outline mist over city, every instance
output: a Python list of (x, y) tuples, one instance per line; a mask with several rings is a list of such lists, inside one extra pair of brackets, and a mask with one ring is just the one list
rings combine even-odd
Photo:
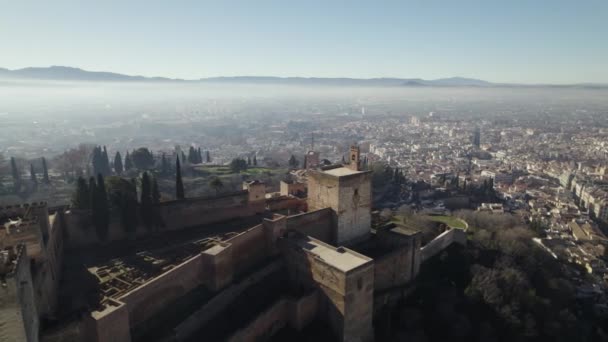
[(417, 342), (472, 341), (608, 341), (608, 46), (605, 41), (608, 6), (602, 1), (473, 2), (323, 2), (287, 3), (267, 1), (149, 3), (137, 1), (84, 4), (69, 0), (51, 4), (27, 1), (3, 5), (0, 20), (0, 341), (54, 342), (227, 341), (412, 341)]

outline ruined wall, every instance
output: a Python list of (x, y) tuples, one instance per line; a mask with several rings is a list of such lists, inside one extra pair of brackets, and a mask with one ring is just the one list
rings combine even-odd
[(30, 271), (30, 262), (24, 245), (20, 245), (15, 248), (16, 254), (16, 263), (11, 271), (3, 276), (0, 280), (0, 341), (4, 342), (21, 341), (38, 342), (39, 320), (35, 300), (33, 285), (33, 281)]
[(442, 251), (446, 248), (453, 243), (457, 243), (462, 245), (466, 245), (466, 232), (461, 229), (454, 228), (444, 232), (431, 241), (420, 250), (420, 255), (421, 263), (429, 259)]
[(318, 305), (318, 294), (316, 291), (308, 295), (298, 298), (282, 298), (269, 308), (260, 314), (246, 326), (234, 333), (228, 340), (229, 342), (248, 341), (258, 341), (268, 339), (285, 326), (289, 326), (297, 330), (300, 330), (313, 320), (317, 313)]
[(297, 231), (308, 236), (310, 236), (327, 243), (331, 242), (335, 233), (332, 222), (333, 222), (333, 211), (329, 208), (326, 208), (287, 217), (287, 229)]
[[(242, 191), (234, 193), (215, 197), (193, 198), (164, 202), (160, 204), (159, 211), (164, 225), (158, 229), (161, 231), (167, 231), (176, 230), (251, 216), (265, 211), (265, 205), (263, 201), (252, 202), (248, 201), (248, 191)], [(91, 214), (88, 210), (72, 210), (65, 214), (67, 234), (66, 246), (70, 248), (78, 248), (96, 244), (100, 242), (92, 225)], [(108, 241), (117, 241), (129, 238), (129, 234), (124, 230), (118, 214), (113, 214), (108, 229)], [(139, 223), (134, 234), (140, 238), (149, 234), (151, 230)]]

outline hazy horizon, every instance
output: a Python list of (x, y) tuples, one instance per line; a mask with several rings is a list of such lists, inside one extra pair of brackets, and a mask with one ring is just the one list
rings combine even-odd
[(504, 3), (467, 1), (456, 3), (385, 2), (381, 5), (362, 2), (349, 2), (349, 6), (315, 1), (289, 5), (273, 1), (252, 3), (241, 1), (226, 3), (193, 2), (152, 4), (137, 1), (126, 3), (111, 1), (83, 5), (72, 1), (45, 3), (22, 1), (6, 4), (0, 16), (0, 39), (6, 52), (0, 56), (0, 67), (15, 69), (37, 66), (62, 65), (89, 70), (114, 72), (119, 74), (191, 79), (221, 76), (242, 76), (380, 78), (387, 77), (433, 79), (459, 77), (479, 79), (497, 83), (546, 84), (608, 83), (608, 45), (600, 43), (606, 35), (605, 17), (608, 7), (606, 1), (586, 1), (579, 3), (563, 1), (513, 2)]

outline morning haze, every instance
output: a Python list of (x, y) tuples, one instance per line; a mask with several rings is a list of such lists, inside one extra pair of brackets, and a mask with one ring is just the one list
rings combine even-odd
[(59, 0), (51, 4), (23, 1), (4, 5), (0, 17), (0, 233), (0, 341), (80, 341), (107, 342), (154, 341), (510, 341), (608, 341), (608, 52), (604, 43), (607, 3), (599, 1), (474, 2), (316, 2), (120, 2), (86, 3)]

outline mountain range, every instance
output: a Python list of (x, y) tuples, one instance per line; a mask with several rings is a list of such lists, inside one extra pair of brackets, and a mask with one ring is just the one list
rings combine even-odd
[(117, 82), (188, 82), (211, 83), (237, 83), (260, 84), (299, 85), (353, 86), (390, 87), (503, 87), (526, 86), (575, 87), (598, 88), (608, 87), (608, 84), (589, 84), (553, 85), (526, 85), (499, 83), (494, 83), (482, 80), (462, 77), (456, 77), (428, 80), (417, 78), (372, 78), (368, 79), (346, 78), (325, 78), (254, 76), (215, 77), (194, 80), (174, 79), (162, 77), (154, 77), (134, 76), (108, 72), (89, 71), (77, 68), (62, 66), (52, 66), (48, 67), (34, 67), (12, 70), (0, 68), (0, 78), (9, 79), (20, 79), (66, 81), (94, 81)]

